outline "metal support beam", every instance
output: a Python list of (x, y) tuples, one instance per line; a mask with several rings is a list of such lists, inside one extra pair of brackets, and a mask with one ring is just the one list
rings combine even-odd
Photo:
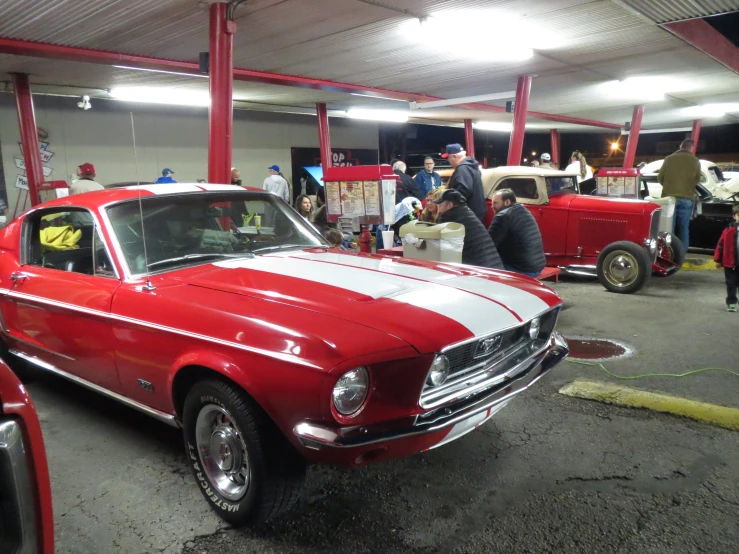
[[(157, 71), (173, 72), (199, 75), (199, 63), (126, 54), (13, 39), (0, 38), (0, 53), (77, 62), (102, 64)], [(322, 79), (237, 68), (233, 70), (233, 79), (242, 81), (314, 89), (330, 92), (338, 92), (376, 98), (397, 100), (407, 102), (421, 102), (447, 100), (440, 97), (397, 91)], [(619, 130), (623, 127), (619, 124), (539, 112), (530, 112), (529, 116), (552, 121)], [(458, 108), (505, 113), (505, 107), (478, 103), (465, 103), (457, 106)]]
[(320, 152), (321, 164), (324, 171), (328, 168), (332, 167), (332, 155), (330, 143), (329, 122), (325, 103), (317, 103), (316, 106), (318, 125), (318, 129)]
[(633, 168), (635, 159), (642, 119), (644, 110), (644, 105), (634, 107), (630, 131), (624, 156), (624, 168)]
[(32, 97), (29, 82), (28, 74), (14, 73), (12, 77), (16, 99), (16, 103), (25, 168), (29, 189), (29, 193), (32, 207), (40, 204), (39, 186), (44, 182), (44, 176)]
[(469, 157), (475, 158), (475, 153), (474, 136), (472, 123), (472, 119), (464, 119), (465, 138), (465, 142), (466, 152)]
[(693, 155), (696, 155), (697, 150), (700, 137), (700, 134), (702, 126), (702, 120), (694, 120), (692, 128), (691, 137), (694, 143), (692, 150)]
[(208, 155), (208, 179), (210, 183), (231, 184), (233, 108), (233, 34), (236, 29), (236, 23), (227, 19), (229, 3), (219, 2), (210, 5), (210, 66), (209, 70), (210, 80), (209, 132)]
[(560, 164), (560, 138), (559, 133), (557, 129), (551, 129), (550, 132), (551, 149), (551, 153), (552, 163)]
[(510, 137), (507, 165), (512, 166), (520, 165), (522, 156), (526, 121), (532, 78), (530, 75), (519, 76), (517, 87), (513, 123), (513, 128)]
[(739, 49), (728, 39), (703, 19), (693, 19), (663, 25), (662, 27), (668, 31), (725, 66), (734, 72), (739, 74)]
[(515, 91), (508, 91), (506, 92), (458, 98), (421, 102), (410, 102), (410, 110), (423, 109), (428, 109), (440, 107), (453, 106), (470, 103), (491, 101), (494, 100), (511, 98), (515, 97)]

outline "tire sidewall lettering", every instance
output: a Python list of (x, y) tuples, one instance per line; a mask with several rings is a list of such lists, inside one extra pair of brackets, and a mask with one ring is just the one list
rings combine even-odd
[(241, 505), (231, 503), (223, 499), (213, 490), (202, 466), (199, 458), (196, 454), (196, 447), (188, 440), (187, 444), (190, 457), (194, 462), (193, 467), (196, 478), (205, 495), (212, 505), (221, 510), (228, 512), (238, 512)]

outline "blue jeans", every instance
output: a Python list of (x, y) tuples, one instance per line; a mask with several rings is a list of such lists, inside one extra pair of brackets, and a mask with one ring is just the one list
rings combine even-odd
[(505, 270), (516, 273), (525, 275), (531, 277), (536, 277), (541, 273), (539, 272), (527, 272), (521, 271), (512, 267), (507, 264), (504, 264), (504, 266)]
[(681, 198), (677, 198), (676, 201), (675, 213), (673, 221), (673, 232), (681, 241), (686, 251), (689, 247), (689, 226), (693, 211), (694, 200), (692, 200)]

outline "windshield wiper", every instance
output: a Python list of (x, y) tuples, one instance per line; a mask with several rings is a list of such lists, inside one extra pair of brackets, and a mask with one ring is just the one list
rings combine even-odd
[(238, 254), (220, 253), (195, 253), (177, 257), (156, 261), (148, 264), (148, 268), (152, 268), (158, 266), (174, 265), (191, 260), (195, 260), (200, 261), (208, 259), (244, 257), (249, 257), (254, 255), (248, 252)]
[(306, 248), (312, 246), (309, 245), (285, 244), (280, 245), (268, 246), (252, 250), (253, 253), (268, 251), (273, 250), (278, 250), (290, 248)]

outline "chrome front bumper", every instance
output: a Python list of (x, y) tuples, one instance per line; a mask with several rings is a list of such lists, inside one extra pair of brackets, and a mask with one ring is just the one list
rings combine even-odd
[(27, 452), (24, 448), (21, 425), (12, 419), (0, 419), (0, 489), (4, 492), (0, 497), (0, 513), (5, 520), (6, 536), (2, 537), (3, 545), (9, 549), (2, 552), (13, 552), (17, 554), (31, 554), (36, 552), (35, 502), (32, 483), (28, 466)]
[(493, 387), (455, 403), (417, 416), (414, 421), (403, 420), (402, 422), (362, 427), (330, 427), (309, 422), (301, 422), (294, 427), (293, 432), (304, 447), (313, 450), (320, 450), (325, 447), (340, 448), (354, 448), (441, 431), (480, 414), (506, 401), (525, 390), (547, 373), (568, 355), (569, 351), (565, 341), (558, 333), (554, 332), (547, 348), (533, 356), (511, 371), (513, 377), (504, 381)]

